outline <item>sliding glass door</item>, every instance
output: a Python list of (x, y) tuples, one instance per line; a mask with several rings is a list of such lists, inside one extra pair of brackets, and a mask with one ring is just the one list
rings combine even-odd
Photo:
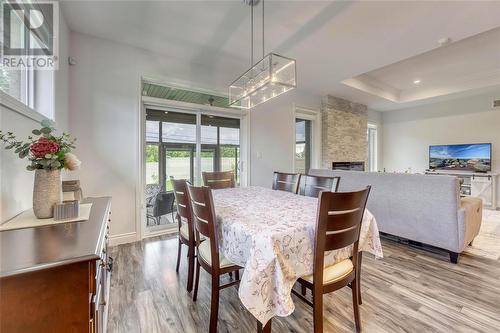
[(146, 109), (146, 122), (145, 171), (146, 187), (145, 191), (147, 212), (146, 217), (148, 228), (154, 230), (175, 227), (172, 185), (170, 179), (185, 179), (194, 184), (202, 184), (201, 173), (205, 171), (234, 171), (238, 185), (240, 180), (240, 119), (201, 114), (201, 112), (187, 113)]
[(201, 171), (234, 171), (238, 185), (239, 183), (239, 160), (240, 138), (240, 119), (220, 117), (208, 115), (201, 115)]

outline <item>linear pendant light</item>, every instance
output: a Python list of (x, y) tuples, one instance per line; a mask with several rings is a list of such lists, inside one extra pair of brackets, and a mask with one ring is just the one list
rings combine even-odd
[(262, 59), (254, 64), (253, 57), (253, 8), (260, 0), (244, 0), (251, 8), (251, 68), (244, 73), (233, 82), (229, 87), (229, 106), (238, 108), (249, 109), (268, 100), (278, 96), (292, 89), (296, 88), (296, 60), (282, 56), (272, 52), (264, 56), (264, 0), (262, 0)]

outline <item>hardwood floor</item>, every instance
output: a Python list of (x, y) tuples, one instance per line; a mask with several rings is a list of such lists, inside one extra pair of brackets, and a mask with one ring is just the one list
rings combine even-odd
[[(384, 260), (376, 260), (369, 254), (363, 255), (362, 287), (363, 303), (360, 307), (363, 332), (500, 332), (500, 261), (466, 254), (462, 255), (458, 265), (449, 263), (447, 252), (432, 253), (383, 239)], [(210, 299), (209, 275), (202, 271), (197, 302), (193, 302), (186, 290), (187, 259), (183, 256), (179, 276), (175, 272), (177, 240), (171, 236), (154, 238), (140, 242), (113, 247), (111, 256), (115, 258), (111, 285), (108, 332), (208, 332)], [(239, 301), (236, 287), (231, 287), (220, 292), (219, 332), (256, 332), (256, 321)], [(324, 297), (324, 332), (355, 332), (350, 288), (344, 288)], [(312, 332), (312, 310), (295, 297), (296, 310), (290, 317), (273, 319), (273, 332)], [(188, 250), (184, 248), (184, 256)]]

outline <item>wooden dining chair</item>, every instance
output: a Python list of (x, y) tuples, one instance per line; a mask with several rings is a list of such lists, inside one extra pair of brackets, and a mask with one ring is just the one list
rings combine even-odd
[(235, 188), (235, 175), (233, 171), (221, 171), (219, 172), (203, 172), (202, 175), (204, 185), (212, 189)]
[(193, 283), (195, 259), (196, 240), (194, 234), (194, 229), (191, 212), (191, 208), (187, 192), (187, 181), (183, 179), (176, 180), (171, 176), (171, 182), (173, 186), (173, 190), (177, 207), (177, 213), (176, 217), (178, 224), (178, 249), (176, 271), (178, 274), (180, 264), (182, 248), (183, 243), (188, 247), (188, 270), (187, 291), (191, 292), (193, 288)]
[(274, 172), (273, 177), (273, 181), (272, 190), (278, 190), (290, 192), (297, 194), (299, 182), (302, 175), (295, 173), (290, 173)]
[(308, 175), (302, 175), (299, 182), (299, 194), (304, 196), (315, 197), (317, 198), (322, 191), (333, 192), (337, 192), (340, 180), (340, 177), (328, 177)]
[[(193, 301), (196, 301), (197, 297), (200, 271), (200, 266), (211, 275), (211, 299), (210, 320), (209, 333), (213, 333), (217, 332), (217, 328), (219, 301), (219, 291), (223, 289), (239, 283), (239, 271), (242, 267), (236, 265), (229, 261), (219, 250), (218, 230), (211, 189), (207, 187), (197, 187), (187, 184), (189, 199), (191, 204), (193, 221), (194, 223), (196, 241), (199, 242), (197, 248), (197, 259), (194, 290), (193, 295)], [(220, 276), (231, 272), (235, 272), (236, 280), (222, 285), (220, 283)], [(200, 234), (207, 238), (205, 242), (200, 242)]]
[[(361, 329), (359, 310), (359, 297), (360, 261), (358, 260), (359, 240), (361, 226), (364, 212), (371, 187), (369, 185), (366, 189), (355, 192), (321, 192), (319, 197), (314, 250), (313, 274), (299, 278), (298, 282), (312, 290), (312, 302), (293, 289), (295, 295), (313, 307), (314, 333), (323, 332), (323, 294), (329, 293), (347, 286), (351, 286), (356, 331), (360, 333)], [(324, 265), (324, 255), (326, 251), (337, 250), (352, 245), (352, 257), (326, 267)]]

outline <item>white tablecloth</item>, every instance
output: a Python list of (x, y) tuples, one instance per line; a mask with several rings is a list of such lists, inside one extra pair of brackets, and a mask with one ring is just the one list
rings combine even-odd
[[(313, 249), (318, 199), (293, 194), (288, 192), (272, 190), (260, 187), (249, 187), (217, 190), (213, 191), (215, 207), (219, 227), (221, 251), (228, 259), (244, 268), (239, 289), (239, 297), (246, 308), (264, 325), (273, 316), (289, 316), (294, 310), (294, 304), (291, 295), (291, 289), (298, 278), (313, 273)], [(364, 215), (360, 237), (360, 250), (369, 252), (378, 257), (383, 257), (377, 224), (372, 214), (367, 209)], [(330, 265), (350, 257), (352, 251), (350, 247), (330, 252), (325, 257), (325, 265)]]

